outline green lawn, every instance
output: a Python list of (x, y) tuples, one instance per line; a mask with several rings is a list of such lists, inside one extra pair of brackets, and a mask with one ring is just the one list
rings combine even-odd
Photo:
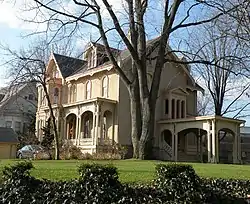
[[(122, 182), (132, 182), (143, 183), (152, 181), (154, 178), (155, 164), (160, 163), (166, 163), (168, 162), (151, 161), (125, 160), (119, 160), (115, 161), (96, 161), (96, 163), (111, 163), (117, 167), (119, 173), (119, 177)], [(39, 178), (43, 178), (55, 180), (65, 180), (74, 178), (78, 178), (77, 168), (81, 163), (92, 162), (90, 161), (64, 160), (58, 161), (53, 161), (35, 161), (33, 162), (35, 169), (31, 172), (33, 176)], [(216, 164), (208, 164), (190, 163), (198, 174), (203, 177), (228, 178), (246, 179), (250, 179), (250, 166), (246, 165), (238, 165)], [(19, 160), (0, 160), (0, 172), (4, 166), (17, 162)]]

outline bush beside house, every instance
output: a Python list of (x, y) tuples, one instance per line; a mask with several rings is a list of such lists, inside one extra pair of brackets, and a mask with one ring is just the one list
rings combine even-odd
[(210, 179), (203, 179), (197, 176), (193, 168), (188, 165), (171, 164), (167, 165), (156, 165), (156, 178), (151, 185), (131, 185), (119, 183), (118, 174), (116, 167), (108, 165), (90, 164), (82, 164), (79, 168), (79, 179), (68, 181), (53, 182), (48, 180), (39, 180), (31, 176), (29, 172), (33, 168), (32, 163), (26, 162), (22, 162), (9, 167), (5, 167), (3, 171), (3, 182), (0, 186), (0, 203), (24, 204), (27, 203), (51, 203), (78, 204), (82, 203), (91, 204), (95, 203), (102, 204), (124, 204), (132, 203), (136, 204), (157, 203), (231, 203), (247, 203), (246, 198), (250, 192), (250, 181), (236, 180)]

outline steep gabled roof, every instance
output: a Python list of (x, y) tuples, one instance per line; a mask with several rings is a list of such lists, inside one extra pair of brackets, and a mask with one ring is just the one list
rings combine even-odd
[(17, 96), (24, 88), (28, 86), (28, 83), (24, 83), (26, 84), (19, 84), (3, 88), (2, 91), (6, 91), (6, 93), (0, 102), (0, 109), (2, 109), (12, 98)]
[(19, 143), (17, 134), (16, 134), (12, 128), (10, 128), (0, 127), (0, 143)]
[(77, 71), (78, 70), (82, 68), (87, 62), (83, 60), (75, 58), (62, 55), (54, 53), (53, 52), (54, 57), (59, 68), (63, 77), (65, 78), (71, 75)]
[[(105, 46), (103, 44), (96, 42), (91, 41), (87, 46), (85, 49), (91, 45), (95, 47), (97, 47), (98, 51), (102, 51), (105, 52)], [(122, 51), (116, 48), (110, 47), (111, 51), (115, 53), (118, 53)]]

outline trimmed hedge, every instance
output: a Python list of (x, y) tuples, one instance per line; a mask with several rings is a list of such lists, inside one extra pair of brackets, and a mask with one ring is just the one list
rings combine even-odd
[(0, 203), (23, 204), (29, 203), (44, 204), (79, 204), (83, 203), (90, 204), (125, 204), (132, 203), (136, 204), (181, 203), (247, 203), (246, 198), (250, 192), (250, 182), (241, 180), (205, 179), (198, 177), (191, 165), (183, 165), (175, 164), (163, 165), (161, 164), (156, 166), (156, 178), (151, 185), (140, 185), (134, 186), (121, 184), (118, 179), (118, 173), (116, 167), (108, 165), (90, 164), (83, 164), (78, 168), (79, 175), (79, 179), (68, 181), (53, 182), (48, 180), (40, 180), (33, 177), (29, 173), (33, 166), (31, 162), (22, 162), (9, 167), (5, 167), (3, 171), (3, 182), (0, 186)]

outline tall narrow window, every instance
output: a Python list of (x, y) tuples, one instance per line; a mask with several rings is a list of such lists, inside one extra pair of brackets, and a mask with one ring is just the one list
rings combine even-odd
[(92, 68), (93, 66), (93, 56), (92, 51), (93, 50), (89, 51), (88, 58), (88, 68)]
[(77, 88), (75, 84), (73, 87), (72, 93), (73, 97), (73, 102), (76, 102), (77, 94)]
[(165, 101), (165, 114), (169, 114), (169, 100), (167, 98)]
[(54, 101), (53, 99), (54, 104), (58, 104), (59, 100), (59, 89), (58, 88), (54, 88)]
[(172, 105), (171, 103), (172, 107), (172, 119), (175, 119), (175, 99), (172, 99)]
[(77, 93), (77, 89), (76, 84), (72, 84), (74, 85), (70, 86), (70, 90), (69, 97), (70, 100), (69, 100), (72, 104), (72, 102), (76, 102)]
[(90, 99), (91, 97), (91, 81), (87, 81), (86, 86), (86, 99)]
[(102, 81), (102, 96), (107, 98), (108, 96), (108, 78), (109, 77), (105, 76)]
[(180, 100), (177, 100), (176, 105), (176, 118), (180, 118)]
[(181, 118), (184, 118), (185, 116), (185, 101), (181, 101)]

